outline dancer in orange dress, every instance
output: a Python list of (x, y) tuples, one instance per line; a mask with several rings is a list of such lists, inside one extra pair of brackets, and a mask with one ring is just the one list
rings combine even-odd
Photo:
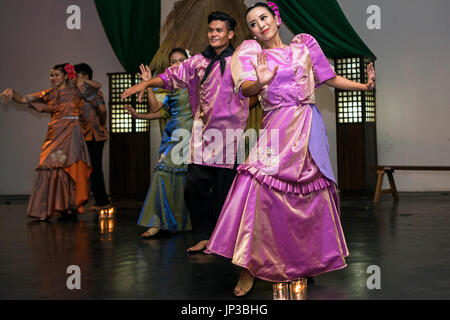
[(74, 67), (69, 64), (61, 64), (53, 67), (50, 71), (50, 78), (51, 88), (23, 96), (11, 88), (4, 90), (2, 96), (4, 103), (12, 100), (17, 103), (29, 105), (39, 112), (46, 112), (51, 114), (51, 120), (48, 125), (47, 135), (41, 150), (39, 163), (36, 168), (36, 172), (28, 205), (27, 215), (45, 221), (56, 215), (61, 215), (65, 217), (76, 217), (76, 213), (83, 213), (83, 204), (88, 198), (88, 183), (91, 170), (91, 164), (85, 140), (79, 122), (79, 118), (83, 97), (92, 90), (96, 90), (90, 85), (100, 86), (94, 81), (74, 81), (75, 77)]

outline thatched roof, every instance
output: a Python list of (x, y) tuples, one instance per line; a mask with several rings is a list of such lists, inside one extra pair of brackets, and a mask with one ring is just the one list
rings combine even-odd
[(243, 40), (250, 39), (250, 33), (245, 24), (245, 13), (247, 8), (242, 0), (180, 0), (175, 3), (174, 7), (167, 17), (161, 31), (161, 39), (163, 39), (159, 48), (150, 64), (152, 70), (156, 70), (155, 74), (163, 72), (168, 65), (168, 54), (173, 48), (177, 47), (189, 50), (192, 55), (202, 52), (208, 46), (207, 31), (208, 25), (207, 18), (210, 13), (214, 11), (221, 11), (233, 17), (237, 22), (235, 33), (232, 43), (236, 48)]

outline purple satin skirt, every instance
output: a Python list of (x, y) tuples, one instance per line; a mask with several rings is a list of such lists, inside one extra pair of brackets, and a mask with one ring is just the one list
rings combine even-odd
[(249, 270), (251, 274), (260, 279), (275, 282), (289, 281), (308, 276), (312, 276), (346, 267), (345, 258), (348, 253), (339, 218), (338, 197), (334, 184), (306, 195), (286, 193), (271, 188), (255, 179), (250, 174), (239, 174), (234, 181), (215, 230), (207, 246), (208, 252), (231, 258), (233, 263)]
[(344, 258), (349, 255), (340, 221), (339, 201), (335, 183), (326, 177), (316, 164), (308, 149), (312, 115), (312, 109), (308, 105), (296, 108), (286, 108), (286, 110), (276, 110), (265, 116), (265, 128), (280, 127), (277, 123), (282, 122), (292, 131), (286, 130), (279, 132), (282, 143), (280, 168), (277, 174), (267, 175), (258, 164), (244, 164), (238, 167), (238, 173), (231, 187), (215, 229), (208, 243), (206, 252), (220, 255), (232, 259), (232, 263), (245, 268), (255, 277), (272, 282), (283, 282), (345, 268), (346, 263)]

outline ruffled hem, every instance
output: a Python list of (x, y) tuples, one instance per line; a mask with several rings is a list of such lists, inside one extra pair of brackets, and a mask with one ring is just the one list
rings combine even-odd
[(78, 162), (83, 162), (86, 166), (90, 167), (87, 161), (81, 160), (77, 161), (76, 161), (69, 164), (68, 163), (62, 164), (38, 164), (35, 168), (35, 170), (50, 170), (65, 169)]
[(167, 167), (159, 164), (155, 167), (154, 172), (159, 171), (167, 172), (168, 173), (178, 175), (186, 175), (187, 173), (187, 168), (177, 168)]
[(54, 165), (46, 164), (44, 165), (39, 165), (35, 167), (35, 170), (50, 170), (63, 169), (69, 166), (65, 165), (57, 164)]
[(250, 175), (259, 182), (268, 186), (269, 187), (286, 193), (299, 194), (305, 195), (315, 191), (318, 191), (326, 188), (331, 185), (331, 181), (324, 177), (320, 177), (310, 182), (300, 183), (282, 180), (269, 175), (266, 175), (256, 168), (249, 165), (243, 165), (238, 168), (238, 172), (242, 174), (248, 174)]

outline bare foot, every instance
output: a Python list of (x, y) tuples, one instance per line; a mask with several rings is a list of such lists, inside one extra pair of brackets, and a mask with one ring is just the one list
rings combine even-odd
[(209, 240), (201, 240), (195, 245), (187, 249), (187, 252), (198, 252), (202, 251), (206, 249), (206, 246)]
[(238, 283), (235, 288), (234, 291), (234, 295), (238, 297), (242, 297), (249, 293), (253, 287), (255, 279), (253, 275), (251, 275), (247, 269), (242, 269), (240, 273), (240, 277)]
[(160, 228), (152, 227), (150, 228), (140, 236), (144, 237), (142, 238), (147, 238), (155, 236), (160, 230)]

